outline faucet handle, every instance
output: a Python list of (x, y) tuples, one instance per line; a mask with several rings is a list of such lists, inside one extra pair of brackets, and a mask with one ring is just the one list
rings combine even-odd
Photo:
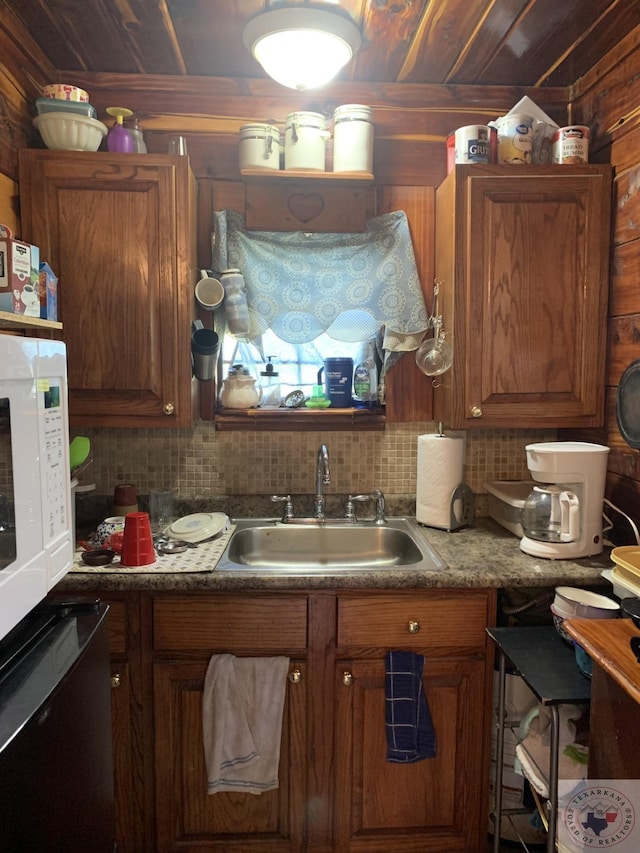
[(271, 495), (271, 502), (284, 502), (282, 521), (286, 523), (290, 519), (294, 518), (294, 513), (292, 501), (290, 494), (285, 496)]
[(348, 494), (345, 508), (345, 518), (354, 522), (357, 521), (354, 504), (356, 502), (365, 502), (371, 499), (372, 496), (367, 494), (353, 495)]

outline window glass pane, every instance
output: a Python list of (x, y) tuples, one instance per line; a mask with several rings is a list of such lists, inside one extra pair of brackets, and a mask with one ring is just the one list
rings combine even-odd
[(223, 379), (227, 376), (231, 365), (241, 363), (259, 383), (267, 361), (270, 355), (279, 375), (282, 397), (294, 389), (302, 389), (307, 396), (311, 393), (313, 385), (317, 383), (317, 376), (325, 358), (338, 356), (351, 357), (355, 361), (362, 344), (358, 342), (353, 343), (337, 341), (326, 334), (322, 334), (312, 342), (296, 345), (284, 341), (274, 334), (271, 330), (267, 330), (260, 339), (262, 351), (253, 343), (240, 342), (229, 335), (225, 336), (222, 349), (223, 365)]

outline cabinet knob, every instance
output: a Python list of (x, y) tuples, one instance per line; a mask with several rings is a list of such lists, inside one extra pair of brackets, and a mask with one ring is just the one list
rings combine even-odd
[(419, 632), (420, 628), (420, 623), (417, 621), (413, 620), (409, 620), (408, 625), (408, 629), (409, 633), (414, 634)]
[(472, 417), (475, 418), (480, 418), (484, 415), (483, 414), (481, 407), (477, 406), (472, 406), (470, 412)]
[(297, 684), (301, 683), (302, 679), (302, 675), (300, 669), (295, 669), (288, 674), (288, 680), (293, 684)]
[(346, 686), (348, 686), (352, 684), (353, 680), (353, 675), (348, 671), (344, 671), (342, 677), (342, 683)]
[(112, 677), (111, 675), (111, 687), (114, 688), (120, 687), (121, 683), (121, 678), (120, 674), (115, 673)]
[(166, 415), (170, 415), (174, 414), (175, 410), (175, 405), (170, 402), (163, 405), (163, 413)]

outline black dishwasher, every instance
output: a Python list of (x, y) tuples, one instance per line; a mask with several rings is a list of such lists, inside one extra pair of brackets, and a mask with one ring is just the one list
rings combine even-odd
[(116, 850), (111, 732), (111, 708), (107, 605), (94, 600), (46, 601), (34, 609), (0, 644), (0, 849), (6, 853), (112, 853)]

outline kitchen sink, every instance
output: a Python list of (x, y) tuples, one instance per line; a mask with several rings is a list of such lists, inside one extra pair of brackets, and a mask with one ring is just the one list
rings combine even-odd
[(391, 518), (383, 526), (367, 522), (346, 523), (342, 520), (302, 523), (285, 523), (269, 520), (245, 519), (235, 520), (236, 528), (216, 568), (217, 572), (261, 572), (287, 574), (328, 574), (361, 571), (386, 571), (394, 569), (420, 571), (446, 568), (446, 564), (423, 538), (415, 522), (406, 518)]

